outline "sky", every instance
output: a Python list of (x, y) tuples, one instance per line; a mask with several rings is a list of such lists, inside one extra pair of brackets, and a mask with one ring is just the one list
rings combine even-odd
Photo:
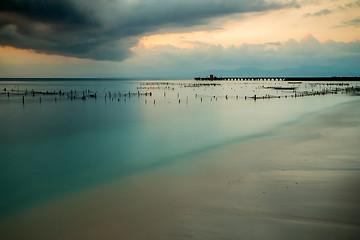
[(315, 76), (360, 76), (360, 0), (189, 0), (2, 0), (0, 4), (0, 77), (65, 77), (158, 78), (191, 78), (195, 76), (206, 76), (210, 74), (234, 76), (250, 75)]

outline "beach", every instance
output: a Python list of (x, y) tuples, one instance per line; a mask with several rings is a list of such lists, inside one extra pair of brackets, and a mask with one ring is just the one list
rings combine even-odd
[(0, 239), (291, 239), (360, 239), (360, 147), (360, 103), (355, 96), (353, 102), (341, 104), (301, 118), (287, 125), (275, 128), (263, 135), (243, 141), (237, 141), (158, 166), (145, 169), (129, 176), (58, 198), (1, 219), (0, 224)]
[(360, 240), (360, 0), (285, 0), (227, 1), (209, 0), (187, 1), (135, 0), (51, 1), (7, 0), (0, 5), (0, 240), (281, 240)]

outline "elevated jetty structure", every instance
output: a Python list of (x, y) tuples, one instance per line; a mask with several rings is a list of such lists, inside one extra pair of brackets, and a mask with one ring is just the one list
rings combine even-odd
[(320, 81), (328, 82), (333, 81), (338, 82), (359, 81), (360, 81), (360, 77), (219, 77), (212, 75), (208, 76), (210, 77), (195, 77), (194, 80), (201, 81), (278, 81), (299, 82)]

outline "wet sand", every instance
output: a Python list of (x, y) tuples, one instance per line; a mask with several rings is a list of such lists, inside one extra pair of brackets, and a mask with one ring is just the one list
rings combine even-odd
[(360, 239), (360, 101), (338, 106), (302, 119), (290, 126), (282, 127), (263, 137), (246, 142), (239, 142), (166, 165), (147, 170), (105, 185), (71, 195), (31, 209), (0, 221), (0, 239), (7, 239), (293, 239)]

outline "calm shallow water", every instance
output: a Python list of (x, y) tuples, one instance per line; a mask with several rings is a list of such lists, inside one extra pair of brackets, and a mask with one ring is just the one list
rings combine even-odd
[[(14, 93), (8, 98), (6, 94), (0, 95), (0, 146), (1, 150), (0, 171), (0, 217), (4, 216), (71, 192), (91, 187), (138, 171), (179, 160), (188, 156), (236, 141), (242, 141), (255, 136), (260, 136), (302, 117), (348, 101), (352, 101), (354, 97), (344, 94), (292, 98), (293, 91), (279, 91), (263, 88), (263, 86), (288, 86), (288, 83), (276, 82), (221, 82), (221, 86), (184, 87), (196, 81), (125, 81), (107, 80), (89, 81), (0, 81), (1, 89), (6, 88)], [(14, 95), (26, 89), (38, 91), (75, 91), (79, 94), (88, 89), (97, 93), (97, 99), (91, 98), (86, 100), (76, 99), (72, 101), (65, 97), (43, 96), (40, 103), (39, 95), (34, 97), (29, 94), (22, 105), (22, 95)], [(299, 90), (317, 91), (330, 86), (307, 84), (299, 85)], [(282, 98), (252, 100), (244, 98), (255, 95), (259, 96), (270, 95), (282, 96)], [(129, 92), (152, 92), (152, 96), (123, 96)], [(105, 94), (110, 91), (119, 95), (105, 100)]]

